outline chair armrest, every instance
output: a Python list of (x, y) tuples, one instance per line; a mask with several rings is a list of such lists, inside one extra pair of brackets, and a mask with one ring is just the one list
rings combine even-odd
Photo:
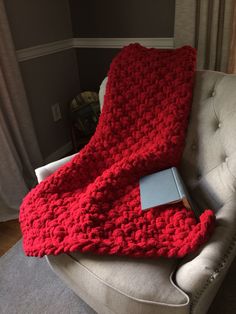
[[(214, 286), (216, 286), (218, 278), (225, 274), (231, 263), (234, 257), (236, 249), (236, 220), (235, 199), (231, 199), (216, 213), (217, 220), (216, 227), (213, 234), (207, 244), (202, 247), (202, 248), (195, 257), (186, 257), (176, 271), (175, 278), (178, 287), (191, 296), (191, 300), (192, 304), (197, 303), (202, 294), (211, 284), (215, 292), (210, 295), (207, 295), (209, 305), (210, 304), (209, 299), (214, 297), (217, 290)], [(72, 159), (76, 155), (74, 154), (39, 168), (35, 170), (39, 183), (54, 172), (60, 167)], [(199, 313), (205, 313), (201, 309)]]
[(104, 99), (106, 88), (107, 83), (108, 79), (109, 78), (105, 77), (100, 86), (99, 91), (99, 95), (100, 109), (102, 112), (102, 108), (104, 103)]
[(216, 213), (216, 227), (208, 243), (204, 245), (196, 257), (191, 260), (185, 259), (179, 268), (177, 269), (175, 278), (178, 286), (190, 295), (193, 303), (197, 303), (198, 300), (211, 284), (212, 286), (212, 290), (218, 290), (214, 288), (214, 285), (218, 286), (218, 282), (223, 279), (236, 253), (236, 220), (235, 199), (231, 199)]
[(55, 161), (43, 166), (36, 169), (35, 170), (36, 175), (39, 183), (47, 177), (51, 175), (53, 173), (60, 167), (72, 159), (76, 154), (74, 154), (69, 156), (68, 156), (56, 161)]

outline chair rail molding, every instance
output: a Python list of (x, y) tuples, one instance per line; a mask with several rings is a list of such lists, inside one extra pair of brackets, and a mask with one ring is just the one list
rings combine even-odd
[(131, 43), (139, 43), (143, 45), (143, 46), (157, 48), (173, 48), (174, 46), (174, 39), (172, 38), (73, 38), (73, 47), (76, 48), (121, 48)]
[(18, 61), (20, 62), (40, 57), (56, 53), (67, 50), (73, 48), (73, 39), (67, 39), (65, 40), (57, 41), (39, 45), (33, 46), (27, 48), (16, 50), (16, 53)]
[(16, 53), (18, 61), (21, 62), (40, 57), (64, 51), (69, 49), (78, 48), (115, 48), (119, 49), (128, 44), (133, 43), (139, 43), (146, 47), (161, 48), (167, 48), (171, 49), (174, 48), (174, 38), (69, 38), (71, 39), (62, 40), (34, 46), (22, 49), (16, 50)]

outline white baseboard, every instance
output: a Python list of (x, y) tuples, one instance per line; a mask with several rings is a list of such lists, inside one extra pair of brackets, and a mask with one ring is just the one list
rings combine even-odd
[(107, 48), (105, 49), (114, 48), (120, 48), (131, 43), (139, 43), (146, 47), (161, 48), (174, 48), (174, 38), (69, 38), (71, 39), (62, 40), (35, 46), (23, 49), (17, 50), (16, 53), (18, 61), (21, 62), (40, 57), (56, 53), (70, 49), (77, 48)]
[(58, 160), (62, 158), (67, 154), (73, 149), (72, 144), (73, 143), (69, 142), (67, 143), (45, 158), (44, 161), (45, 165), (54, 161)]

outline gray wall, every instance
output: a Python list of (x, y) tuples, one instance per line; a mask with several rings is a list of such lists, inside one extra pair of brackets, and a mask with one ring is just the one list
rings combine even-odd
[(174, 20), (175, 0), (101, 0), (97, 1), (91, 0), (70, 0), (71, 13), (73, 29), (75, 37), (159, 37), (173, 37), (174, 25)]
[[(5, 0), (6, 7), (16, 49), (21, 49), (74, 37), (119, 37), (123, 38), (130, 37), (139, 38), (144, 37), (173, 37), (175, 1), (171, 0), (76, 0)], [(69, 100), (79, 92), (81, 83), (81, 90), (98, 90), (101, 81), (107, 74), (111, 60), (119, 49), (77, 49), (62, 52), (26, 61), (20, 62), (20, 66), (28, 97), (34, 123), (41, 150), (45, 158), (70, 141), (67, 114), (66, 108)], [(53, 122), (51, 110), (51, 105), (59, 102), (62, 106), (63, 119), (57, 122)]]
[[(31, 107), (32, 116), (35, 128), (37, 132), (40, 147), (45, 158), (70, 141), (70, 136), (67, 107), (68, 107), (68, 101), (76, 95), (79, 91), (79, 87), (76, 54), (74, 50), (69, 50), (26, 61), (21, 63), (21, 69), (29, 102)], [(52, 118), (51, 105), (59, 102), (61, 106), (62, 119), (56, 122), (54, 122)]]
[(67, 0), (19, 0), (5, 0), (5, 4), (8, 15), (8, 19), (10, 24), (14, 39), (16, 49), (20, 49), (55, 41), (70, 38), (72, 37), (72, 33), (70, 13), (70, 9)]
[(79, 73), (81, 90), (89, 90), (98, 91), (100, 85), (102, 81), (107, 75), (108, 69), (109, 71), (109, 66), (114, 56), (118, 53), (119, 49), (90, 49), (84, 48), (82, 49), (76, 49), (77, 51), (78, 64), (79, 68)]
[[(74, 37), (82, 37), (95, 38), (100, 37), (111, 38), (115, 37), (120, 38), (153, 38), (173, 37), (174, 31), (175, 0), (101, 0), (97, 1), (91, 0), (70, 0), (72, 22)], [(77, 49), (77, 53), (81, 86), (81, 89), (98, 90), (101, 81), (107, 73), (112, 57), (120, 50), (110, 49)]]
[[(70, 141), (67, 113), (66, 109), (68, 101), (79, 91), (79, 87), (78, 68), (76, 54), (74, 50), (70, 50), (22, 62), (20, 62), (20, 66), (36, 131), (43, 156), (46, 158), (54, 152)], [(8, 17), (16, 49), (20, 49), (65, 39), (73, 37), (72, 32), (70, 12), (69, 4), (67, 0), (19, 0), (5, 0)], [(51, 104), (60, 103), (63, 116), (63, 119), (56, 122), (53, 121), (51, 110)]]

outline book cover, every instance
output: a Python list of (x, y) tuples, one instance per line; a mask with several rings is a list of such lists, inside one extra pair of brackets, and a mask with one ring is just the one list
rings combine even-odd
[(176, 167), (172, 167), (146, 176), (140, 179), (140, 192), (141, 206), (142, 210), (145, 210), (162, 205), (176, 203), (182, 201), (184, 205), (187, 209), (193, 210), (197, 218), (199, 215), (198, 211), (193, 203), (184, 183)]

